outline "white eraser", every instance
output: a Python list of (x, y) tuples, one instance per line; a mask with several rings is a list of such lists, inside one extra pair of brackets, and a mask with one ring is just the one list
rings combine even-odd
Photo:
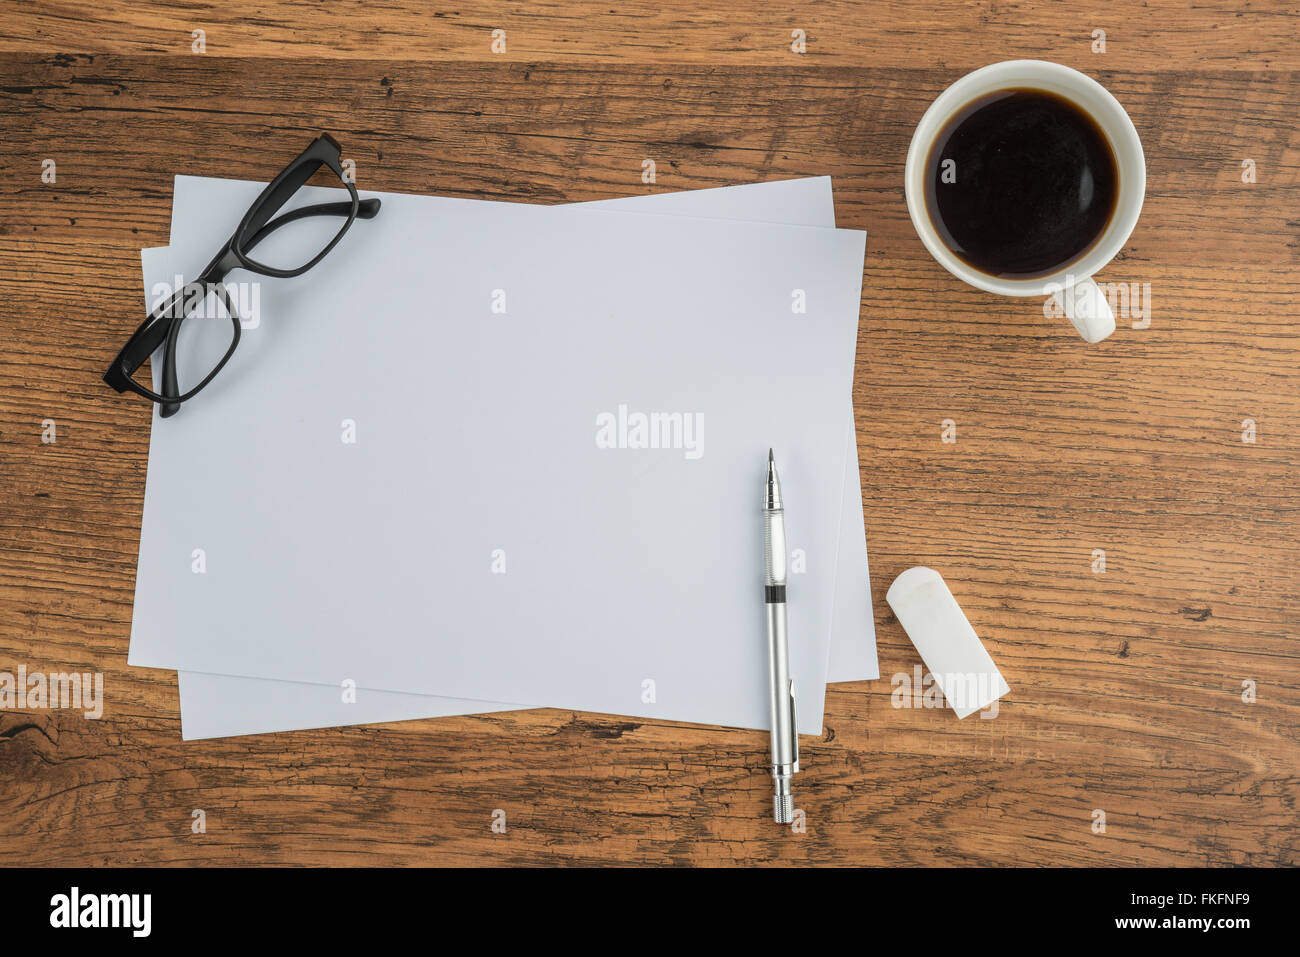
[(1008, 686), (939, 573), (927, 567), (914, 567), (901, 573), (888, 590), (886, 599), (903, 628), (918, 650), (927, 669), (960, 719), (987, 706), (1008, 692)]

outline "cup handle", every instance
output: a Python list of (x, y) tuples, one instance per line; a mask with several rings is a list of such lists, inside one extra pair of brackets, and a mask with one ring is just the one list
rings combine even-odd
[(1115, 318), (1104, 293), (1090, 276), (1079, 279), (1075, 279), (1062, 290), (1061, 298), (1066, 316), (1083, 339), (1090, 344), (1100, 342), (1112, 334), (1116, 328)]

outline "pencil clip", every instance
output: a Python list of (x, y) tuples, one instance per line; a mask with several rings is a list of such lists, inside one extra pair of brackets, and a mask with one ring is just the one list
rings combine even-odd
[(796, 701), (793, 679), (789, 684), (789, 693), (791, 713), (791, 736), (792, 752), (794, 757), (792, 773), (799, 773), (799, 748)]

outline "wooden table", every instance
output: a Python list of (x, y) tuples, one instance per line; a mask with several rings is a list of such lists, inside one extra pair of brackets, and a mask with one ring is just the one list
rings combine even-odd
[[(1292, 4), (845, 3), (700, 3), (490, 2), (440, 13), (415, 0), (379, 5), (236, 0), (218, 5), (0, 1), (0, 670), (104, 672), (107, 703), (101, 720), (53, 709), (0, 712), (0, 864), (491, 864), (495, 863), (1296, 864), (1300, 655), (1300, 411), (1298, 322), (1300, 21)], [(806, 833), (770, 824), (765, 733), (553, 710), (182, 743), (175, 676), (125, 665), (150, 422), (146, 404), (112, 394), (99, 375), (141, 316), (139, 248), (167, 242), (173, 173), (265, 178), (322, 128), (342, 140), (364, 188), (550, 204), (829, 173), (840, 225), (869, 230), (854, 396), (882, 680), (833, 686), (821, 741), (806, 741), (799, 793)], [(1104, 279), (1149, 285), (1149, 319), (1124, 317), (1112, 339), (1091, 348), (1036, 301), (1004, 301), (959, 284), (926, 255), (907, 218), (900, 173), (912, 129), (928, 104), (951, 80), (985, 63), (1019, 56), (1056, 60), (1098, 77), (1130, 111), (1145, 145), (1150, 180), (1142, 222)], [(943, 572), (1013, 688), (993, 721), (892, 705), (891, 678), (919, 661), (883, 599), (895, 575), (920, 563)], [(656, 161), (656, 183), (642, 183), (643, 159)], [(956, 443), (940, 440), (943, 420), (956, 422)], [(506, 833), (492, 833), (495, 809), (506, 811)]]

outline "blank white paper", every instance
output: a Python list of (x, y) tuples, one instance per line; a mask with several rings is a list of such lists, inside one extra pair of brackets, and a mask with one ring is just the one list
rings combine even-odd
[[(299, 727), (348, 721), (383, 720), (484, 709), (480, 702), (476, 708), (469, 702), (432, 702), (420, 695), (408, 705), (417, 709), (414, 714), (404, 710), (406, 705), (396, 693), (363, 693), (357, 705), (340, 707), (337, 687), (319, 686), (306, 695), (319, 703), (316, 716), (305, 714), (301, 695), (282, 696), (278, 691), (264, 694), (265, 699), (286, 702), (295, 715), (247, 714), (253, 726), (233, 728), (228, 724), (192, 732), (187, 724), (187, 736), (202, 736), (211, 733), (244, 733), (257, 730), (270, 730), (277, 726)], [(856, 641), (843, 643), (851, 649), (865, 644), (869, 650), (868, 666), (873, 676), (875, 672), (874, 648), (870, 640), (869, 593), (865, 587), (865, 545), (861, 530), (860, 492), (856, 478), (856, 457), (854, 453), (849, 474), (853, 478), (845, 488), (846, 513), (855, 518), (859, 530), (845, 539), (846, 557), (851, 554), (853, 545), (858, 545), (862, 557), (860, 587), (848, 591), (860, 595), (859, 607), (865, 608), (865, 627), (854, 634)], [(245, 696), (231, 693), (231, 683), (242, 679), (216, 675), (192, 676), (183, 676), (186, 699), (201, 701), (195, 712), (201, 714), (212, 710), (201, 706), (202, 700), (237, 701)], [(741, 187), (728, 190), (705, 191), (718, 194), (748, 193), (755, 197), (760, 187)], [(648, 204), (654, 200), (677, 198), (670, 195), (615, 202)], [(198, 689), (202, 697), (190, 697), (189, 689)], [(375, 706), (373, 714), (366, 712), (367, 700)], [(850, 674), (855, 678), (865, 677), (861, 669)], [(827, 183), (825, 207), (829, 207), (829, 191)], [(764, 188), (785, 184), (765, 184)], [(815, 202), (805, 208), (817, 208)], [(133, 643), (133, 657), (137, 648)], [(850, 567), (855, 563), (843, 562)]]

